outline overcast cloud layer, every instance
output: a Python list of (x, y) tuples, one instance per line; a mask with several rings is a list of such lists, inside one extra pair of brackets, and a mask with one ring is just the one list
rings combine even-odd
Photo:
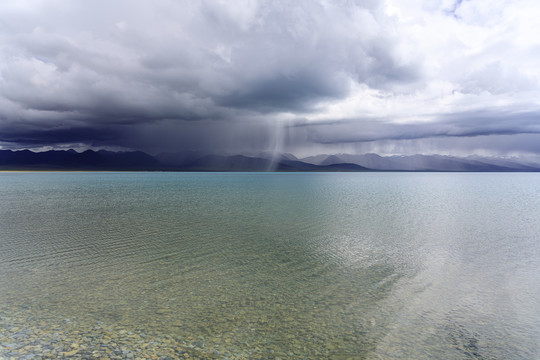
[(0, 2), (0, 147), (5, 148), (34, 148), (101, 147), (135, 149), (151, 152), (189, 150), (227, 152), (290, 151), (300, 156), (321, 153), (347, 152), (393, 154), (421, 153), (519, 155), (540, 154), (540, 21), (540, 1), (518, 0), (297, 1), (137, 1), (9, 0)]

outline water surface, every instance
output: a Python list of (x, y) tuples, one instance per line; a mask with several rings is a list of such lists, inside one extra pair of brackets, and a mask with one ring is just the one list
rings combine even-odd
[(128, 358), (152, 353), (177, 357), (187, 355), (211, 358), (372, 359), (394, 358), (438, 359), (532, 359), (540, 356), (540, 174), (440, 173), (57, 173), (0, 173), (0, 325), (7, 330), (0, 339), (0, 358), (51, 352), (71, 357), (90, 356), (100, 343), (113, 341), (111, 357)]

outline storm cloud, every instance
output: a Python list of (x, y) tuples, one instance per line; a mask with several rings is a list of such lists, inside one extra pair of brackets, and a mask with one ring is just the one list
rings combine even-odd
[[(153, 152), (191, 150), (226, 152), (288, 151), (303, 155), (334, 151), (406, 153), (451, 152), (537, 153), (539, 147), (523, 144), (540, 142), (540, 64), (540, 45), (536, 36), (540, 31), (535, 15), (540, 12), (540, 5), (530, 0), (482, 2), (477, 0), (449, 1), (234, 1), (65, 1), (7, 1), (0, 3), (0, 147), (5, 148), (125, 148)], [(501, 142), (500, 137), (514, 137), (520, 141)]]

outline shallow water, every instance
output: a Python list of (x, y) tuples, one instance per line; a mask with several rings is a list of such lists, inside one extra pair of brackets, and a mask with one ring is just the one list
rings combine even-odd
[(131, 358), (157, 356), (208, 358), (357, 359), (411, 358), (422, 359), (539, 359), (540, 353), (540, 174), (440, 173), (58, 173), (0, 173), (0, 326), (6, 329), (0, 337), (0, 357), (14, 358), (43, 356)]

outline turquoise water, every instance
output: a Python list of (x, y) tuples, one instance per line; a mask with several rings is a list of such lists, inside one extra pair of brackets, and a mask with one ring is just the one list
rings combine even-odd
[(388, 358), (443, 359), (531, 359), (540, 357), (540, 174), (444, 173), (0, 173), (0, 325), (5, 331), (0, 337), (0, 358), (29, 358), (40, 355), (90, 358), (109, 345), (110, 357), (129, 358), (156, 356), (247, 359), (384, 359)]

